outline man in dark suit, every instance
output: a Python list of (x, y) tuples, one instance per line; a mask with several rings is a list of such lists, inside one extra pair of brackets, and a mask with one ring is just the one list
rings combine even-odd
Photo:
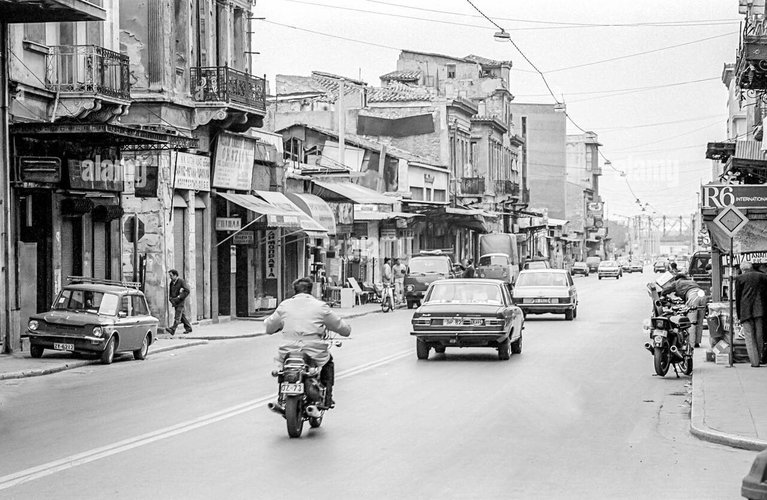
[(184, 324), (184, 334), (192, 333), (192, 326), (185, 314), (185, 301), (190, 292), (190, 290), (184, 279), (180, 278), (177, 270), (171, 269), (168, 273), (171, 281), (169, 287), (169, 300), (174, 308), (174, 321), (171, 327), (166, 329), (171, 335), (175, 334), (176, 329), (180, 322)]
[(764, 317), (767, 312), (767, 276), (754, 270), (750, 262), (744, 261), (740, 266), (742, 274), (735, 279), (735, 299), (738, 318), (742, 326), (748, 355), (752, 367), (759, 367), (763, 361), (764, 339)]

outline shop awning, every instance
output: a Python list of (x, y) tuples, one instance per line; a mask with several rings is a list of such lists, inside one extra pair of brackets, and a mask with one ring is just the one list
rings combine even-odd
[(440, 207), (440, 208), (429, 212), (426, 214), (428, 222), (439, 221), (445, 221), (449, 224), (468, 229), (481, 233), (487, 233), (491, 231), (486, 222), (485, 217), (493, 218), (494, 216), (482, 210), (451, 207)]
[(237, 194), (217, 192), (216, 195), (240, 206), (259, 216), (263, 216), (266, 220), (267, 227), (301, 228), (299, 218), (295, 213), (288, 212), (252, 195)]
[(336, 235), (336, 220), (333, 211), (327, 203), (317, 196), (307, 193), (287, 193), (286, 196), (300, 209), (318, 223), (326, 230), (329, 235)]
[(311, 237), (322, 237), (328, 234), (328, 230), (321, 225), (304, 212), (283, 194), (279, 192), (269, 191), (256, 191), (256, 194), (270, 204), (293, 215), (298, 218), (301, 229)]
[(183, 149), (198, 147), (198, 139), (124, 125), (104, 123), (58, 123), (34, 122), (32, 123), (18, 123), (11, 125), (10, 132), (15, 135), (34, 137), (41, 140), (64, 141), (81, 141), (88, 144), (104, 144), (118, 146), (134, 146), (149, 145), (153, 147), (163, 147)]
[(566, 225), (569, 221), (568, 220), (552, 218), (548, 218), (547, 226), (552, 227), (558, 227)]
[(422, 214), (409, 213), (403, 212), (390, 212), (368, 211), (355, 210), (354, 217), (354, 221), (377, 221), (394, 219), (398, 218), (407, 219), (411, 219), (417, 217), (422, 217)]
[[(749, 222), (740, 230), (736, 233), (733, 239), (733, 249), (736, 254), (741, 253), (763, 252), (767, 251), (767, 220), (749, 218)], [(706, 224), (709, 230), (713, 244), (724, 254), (729, 254), (730, 248), (730, 238), (719, 226), (712, 221), (707, 221)]]
[(313, 181), (313, 193), (328, 201), (347, 202), (358, 204), (373, 204), (394, 205), (397, 199), (385, 195), (360, 185), (349, 182), (333, 182)]

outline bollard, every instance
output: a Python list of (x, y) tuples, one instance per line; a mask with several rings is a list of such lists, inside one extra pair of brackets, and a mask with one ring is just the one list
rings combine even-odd
[(741, 495), (750, 500), (767, 500), (767, 448), (755, 456), (750, 472), (743, 478), (742, 482)]

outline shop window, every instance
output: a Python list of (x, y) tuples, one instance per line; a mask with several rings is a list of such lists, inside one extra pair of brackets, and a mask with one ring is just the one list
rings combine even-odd
[(424, 200), (424, 189), (420, 187), (411, 187), (410, 192), (411, 190), (412, 199), (415, 200)]
[(434, 190), (433, 199), (432, 201), (439, 202), (443, 202), (447, 201), (446, 194), (446, 190)]

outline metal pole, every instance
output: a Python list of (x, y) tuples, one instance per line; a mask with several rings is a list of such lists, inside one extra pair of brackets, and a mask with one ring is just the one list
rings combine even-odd
[(9, 93), (8, 89), (10, 64), (8, 58), (9, 54), (8, 41), (8, 24), (0, 21), (0, 188), (2, 192), (0, 196), (0, 212), (2, 216), (2, 233), (0, 237), (2, 241), (2, 268), (0, 272), (2, 279), (0, 294), (2, 300), (0, 314), (0, 345), (4, 353), (10, 353), (13, 349), (14, 334), (12, 332), (11, 310), (15, 304), (11, 294), (15, 292), (15, 283), (12, 287), (11, 273), (17, 272), (12, 264), (11, 229), (10, 159), (9, 122)]
[(733, 239), (731, 236), (730, 241), (730, 255), (729, 278), (728, 298), (729, 304), (729, 341), (730, 345), (729, 356), (729, 366), (732, 367), (734, 363), (734, 328), (733, 305), (733, 296), (734, 292), (733, 285), (734, 256), (733, 249)]
[(338, 98), (336, 105), (338, 124), (339, 156), (338, 160), (341, 165), (346, 166), (345, 161), (345, 143), (346, 135), (345, 128), (346, 124), (345, 107), (345, 79), (341, 78), (339, 82)]

